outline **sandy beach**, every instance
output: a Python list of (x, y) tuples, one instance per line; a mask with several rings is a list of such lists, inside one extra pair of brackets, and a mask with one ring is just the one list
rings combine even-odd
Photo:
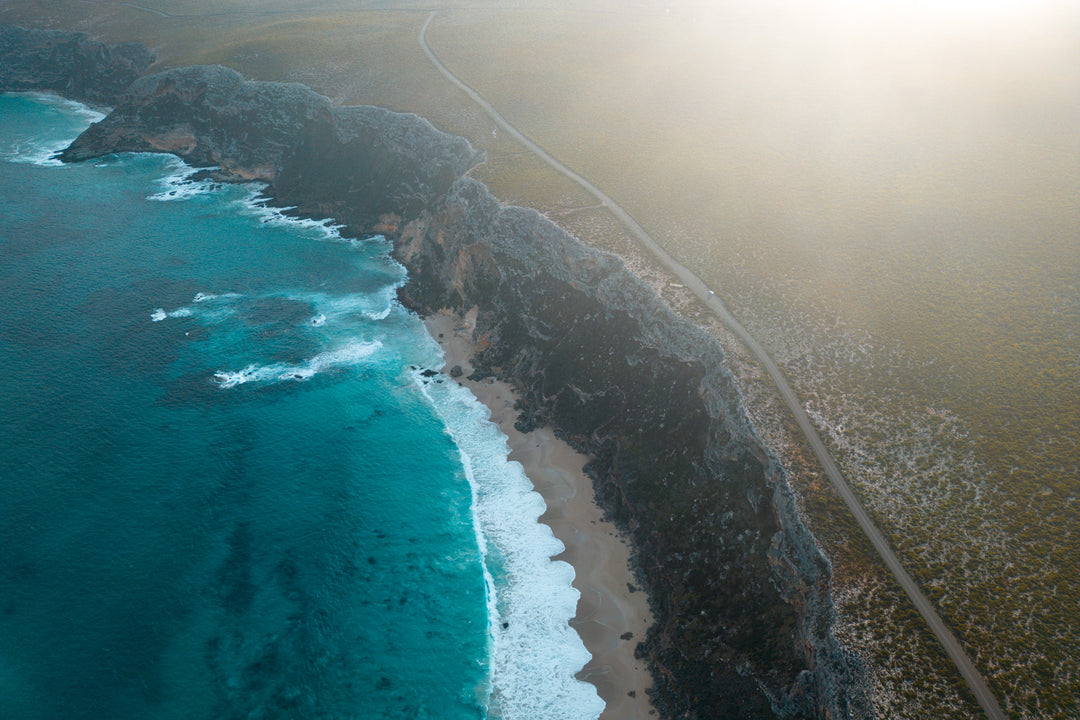
[(465, 371), (457, 380), (491, 410), (491, 418), (508, 438), (511, 460), (519, 462), (548, 507), (541, 519), (566, 546), (565, 552), (556, 557), (573, 565), (576, 575), (574, 586), (581, 593), (576, 616), (571, 622), (593, 657), (577, 677), (595, 685), (606, 704), (601, 720), (643, 720), (655, 714), (646, 692), (652, 681), (643, 661), (634, 658), (634, 651), (652, 621), (645, 592), (638, 590), (629, 565), (630, 547), (613, 524), (605, 520), (594, 498), (591, 481), (582, 470), (587, 458), (556, 437), (549, 427), (526, 433), (514, 429), (516, 396), (509, 385), (492, 379), (477, 382), (466, 379), (471, 372), (473, 312), (464, 318), (444, 311), (424, 319), (428, 329), (444, 350), (445, 372), (458, 365)]

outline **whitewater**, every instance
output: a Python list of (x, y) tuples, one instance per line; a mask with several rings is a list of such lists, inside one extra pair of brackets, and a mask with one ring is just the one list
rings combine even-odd
[(3, 407), (0, 428), (0, 544), (0, 716), (25, 718), (144, 718), (299, 717), (595, 719), (603, 708), (594, 687), (573, 677), (590, 657), (569, 623), (578, 602), (571, 566), (550, 559), (564, 547), (538, 519), (545, 507), (518, 464), (507, 460), (506, 439), (469, 392), (429, 369), (442, 367), (442, 352), (420, 321), (395, 300), (405, 275), (385, 237), (345, 238), (332, 222), (294, 218), (263, 201), (261, 187), (192, 180), (193, 170), (171, 156), (141, 154), (114, 156), (83, 165), (62, 165), (52, 157), (101, 114), (51, 95), (0, 94), (0, 269), (6, 298), (0, 313)]

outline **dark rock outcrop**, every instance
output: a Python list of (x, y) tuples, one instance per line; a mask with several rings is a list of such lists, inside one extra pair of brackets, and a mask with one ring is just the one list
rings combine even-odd
[(95, 105), (113, 106), (117, 103), (134, 80), (144, 73), (154, 60), (154, 55), (142, 45), (133, 43), (112, 45), (92, 40), (82, 33), (50, 30), (27, 29), (0, 23), (0, 92), (37, 90), (50, 91)]
[(640, 649), (652, 667), (657, 686), (653, 699), (665, 716), (684, 718), (835, 718), (871, 716), (861, 666), (839, 648), (831, 633), (830, 566), (799, 517), (783, 469), (752, 429), (717, 341), (678, 317), (616, 258), (587, 248), (533, 210), (501, 206), (480, 183), (464, 178), (396, 240), (397, 255), (410, 271), (401, 294), (403, 302), (423, 313), (449, 307), (459, 312), (478, 307), (476, 372), (512, 382), (522, 396), (520, 430), (548, 424), (574, 447), (593, 458), (587, 467), (602, 503), (633, 539), (639, 573), (652, 598), (657, 623)]
[(194, 165), (218, 167), (221, 178), (266, 180), (268, 196), (307, 215), (336, 217), (355, 233), (382, 232), (394, 241), (396, 255), (410, 271), (400, 299), (420, 312), (478, 307), (476, 368), (511, 382), (522, 396), (520, 428), (546, 424), (592, 459), (588, 468), (602, 502), (633, 540), (639, 573), (653, 600), (657, 623), (639, 649), (654, 671), (656, 707), (668, 718), (850, 718), (870, 716), (861, 666), (839, 648), (831, 633), (830, 567), (800, 520), (782, 468), (751, 427), (717, 341), (676, 316), (615, 258), (586, 248), (533, 210), (501, 206), (481, 184), (461, 177), (478, 157), (466, 141), (439, 132), (421, 118), (374, 108), (337, 107), (301, 86), (248, 82), (226, 69), (198, 66), (137, 80), (109, 118), (91, 127), (63, 155), (70, 161), (126, 150), (174, 152)]
[(245, 81), (238, 72), (219, 66), (199, 66), (177, 69), (139, 79), (128, 90), (122, 103), (104, 120), (90, 127), (60, 157), (66, 161), (79, 161), (119, 151), (173, 152), (195, 167), (216, 167), (215, 176), (227, 180), (259, 180), (271, 184), (267, 194), (296, 207), (297, 213), (335, 218), (355, 232), (393, 232), (402, 218), (412, 218), (441, 195), (480, 158), (466, 140), (442, 133), (421, 117), (369, 106), (338, 106), (302, 85)]

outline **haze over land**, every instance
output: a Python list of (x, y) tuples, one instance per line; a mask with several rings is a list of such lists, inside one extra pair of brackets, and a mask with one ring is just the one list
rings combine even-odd
[[(795, 3), (527, 3), (161, 2), (0, 2), (0, 20), (84, 30), (104, 39), (142, 41), (159, 53), (161, 66), (220, 61), (253, 77), (302, 81), (338, 100), (415, 111), (488, 151), (488, 161), (473, 173), (505, 200), (539, 208), (579, 237), (625, 255), (649, 277), (663, 281), (608, 212), (511, 141), (431, 67), (415, 40), (430, 8), (438, 7), (428, 40), (444, 62), (537, 143), (615, 198), (668, 250), (710, 284), (783, 367), (867, 505), (1015, 717), (1076, 717), (1080, 686), (1077, 506), (1080, 482), (1080, 12), (1068, 3)], [(794, 472), (812, 524), (838, 568), (842, 638), (874, 664), (883, 717), (935, 717), (972, 712), (948, 665), (865, 547), (793, 433), (761, 373), (748, 360), (740, 366), (753, 413)], [(675, 305), (712, 323), (678, 287), (664, 290)]]

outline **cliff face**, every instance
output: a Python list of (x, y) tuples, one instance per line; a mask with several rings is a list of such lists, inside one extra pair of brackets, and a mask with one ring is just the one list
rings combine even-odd
[(667, 718), (868, 717), (861, 670), (832, 639), (828, 563), (799, 519), (782, 469), (751, 428), (717, 342), (677, 317), (615, 258), (586, 248), (534, 211), (500, 205), (480, 183), (461, 177), (479, 158), (466, 141), (443, 134), (421, 119), (374, 108), (340, 108), (301, 86), (246, 82), (234, 71), (197, 66), (139, 79), (108, 118), (88, 129), (62, 156), (70, 161), (127, 150), (173, 152), (197, 166), (217, 166), (221, 178), (266, 180), (270, 197), (307, 215), (335, 217), (355, 233), (382, 232), (395, 242), (395, 253), (410, 271), (400, 299), (419, 311), (479, 308), (477, 371), (513, 382), (522, 395), (521, 426), (549, 425), (593, 460), (588, 467), (601, 500), (634, 541), (641, 579), (653, 599), (658, 623), (641, 647), (657, 678), (654, 702)]
[(91, 40), (83, 33), (28, 29), (0, 24), (0, 91), (48, 90), (75, 99), (97, 105), (115, 105), (135, 79), (142, 75), (154, 60), (154, 55), (140, 44), (111, 45)]
[(338, 106), (302, 85), (245, 81), (237, 72), (218, 66), (195, 66), (141, 78), (128, 88), (122, 103), (104, 120), (90, 127), (60, 157), (66, 161), (79, 161), (119, 151), (171, 152), (195, 166), (217, 168), (214, 175), (224, 180), (258, 180), (270, 183), (268, 194), (297, 207), (298, 213), (335, 217), (355, 232), (394, 231), (401, 216), (414, 216), (441, 194), (480, 158), (467, 141), (440, 132), (420, 117), (368, 106)]
[(405, 228), (396, 242), (397, 255), (410, 271), (401, 295), (404, 303), (421, 311), (479, 308), (476, 335), (481, 350), (474, 363), (479, 375), (493, 374), (514, 384), (523, 397), (519, 429), (546, 424), (592, 460), (588, 467), (601, 502), (633, 539), (641, 578), (652, 596), (658, 622), (640, 649), (653, 668), (657, 686), (653, 700), (667, 717), (704, 718), (815, 717), (870, 717), (862, 668), (840, 650), (831, 634), (830, 567), (798, 516), (783, 470), (751, 427), (717, 341), (680, 319), (615, 258), (589, 249), (532, 210), (501, 206), (480, 183), (464, 178), (435, 206)]

